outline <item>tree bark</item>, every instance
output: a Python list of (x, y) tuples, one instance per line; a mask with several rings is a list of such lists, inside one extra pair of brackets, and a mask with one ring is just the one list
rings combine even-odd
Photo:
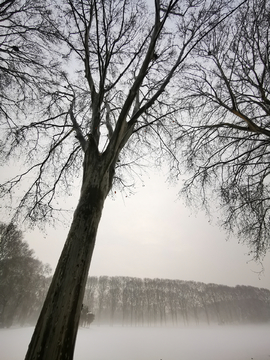
[(31, 341), (26, 356), (25, 360), (72, 360), (74, 352), (76, 338), (84, 293), (86, 283), (90, 264), (94, 248), (97, 231), (104, 203), (110, 189), (113, 175), (113, 165), (108, 165), (108, 161), (100, 154), (93, 144), (90, 140), (88, 150), (85, 154), (83, 182), (79, 202), (75, 211), (71, 227), (54, 275)]

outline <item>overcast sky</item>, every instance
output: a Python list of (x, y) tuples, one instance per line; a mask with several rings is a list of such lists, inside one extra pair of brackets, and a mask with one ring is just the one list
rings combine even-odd
[[(214, 224), (210, 224), (207, 217), (201, 212), (197, 213), (185, 207), (182, 200), (177, 200), (180, 186), (171, 186), (166, 183), (164, 177), (151, 173), (145, 178), (144, 186), (138, 185), (135, 195), (127, 198), (119, 192), (112, 198), (107, 199), (99, 229), (89, 276), (124, 276), (189, 280), (229, 285), (248, 285), (270, 289), (270, 255), (266, 257), (263, 263), (265, 270), (263, 274), (259, 274), (262, 268), (250, 260), (247, 247), (240, 244), (233, 238), (226, 242), (226, 233)], [(35, 251), (37, 257), (43, 262), (49, 263), (54, 270), (68, 231), (68, 227), (60, 226), (55, 230), (49, 229), (46, 237), (38, 231), (25, 234), (25, 239)], [(73, 204), (77, 203), (77, 196), (73, 198)]]

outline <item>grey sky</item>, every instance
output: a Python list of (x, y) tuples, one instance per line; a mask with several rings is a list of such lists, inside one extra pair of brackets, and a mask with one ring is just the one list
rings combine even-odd
[[(208, 222), (208, 218), (202, 212), (196, 213), (183, 205), (183, 201), (177, 199), (177, 193), (181, 186), (169, 186), (163, 177), (149, 172), (150, 176), (145, 179), (144, 186), (138, 186), (135, 195), (127, 198), (118, 192), (106, 201), (90, 270), (90, 275), (95, 276), (105, 275), (114, 276), (128, 276), (144, 278), (165, 278), (217, 283), (232, 286), (239, 284), (270, 288), (270, 255), (266, 257), (263, 263), (265, 269), (264, 274), (258, 274), (262, 267), (253, 262), (249, 262), (248, 249), (233, 238), (226, 242), (226, 233), (218, 227)], [(68, 227), (60, 226), (55, 230), (48, 229), (47, 237), (37, 231), (25, 234), (25, 238), (41, 261), (50, 263), (54, 270), (68, 231)], [(76, 206), (77, 197), (73, 197), (72, 202)]]

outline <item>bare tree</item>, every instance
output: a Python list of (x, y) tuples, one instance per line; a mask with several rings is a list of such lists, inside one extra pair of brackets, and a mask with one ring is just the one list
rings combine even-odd
[(210, 198), (213, 199), (213, 189), (224, 215), (222, 222), (228, 231), (237, 235), (241, 241), (247, 244), (254, 259), (259, 260), (263, 258), (270, 246), (269, 235), (270, 224), (269, 219), (270, 200), (269, 195), (270, 96), (270, 34), (269, 30), (270, 20), (270, 7), (268, 2), (261, 0), (247, 2), (229, 23), (223, 23), (218, 26), (201, 41), (193, 52), (194, 63), (189, 68), (183, 81), (186, 94), (186, 104), (189, 114), (189, 124), (181, 128), (182, 133), (179, 139), (186, 141), (184, 148), (187, 169), (193, 173), (183, 190), (192, 199), (198, 199), (208, 206), (210, 187), (212, 192)]
[[(57, 36), (51, 29), (48, 17), (51, 12), (50, 7), (46, 1), (37, 1), (7, 0), (0, 3), (0, 72), (1, 76), (0, 87), (0, 117), (1, 125), (7, 125), (14, 130), (18, 124), (15, 120), (16, 117), (21, 118), (33, 109), (32, 105), (46, 96), (48, 91), (51, 92), (53, 84), (55, 72), (55, 68), (58, 58), (56, 50), (54, 58), (51, 57), (50, 51)], [(7, 149), (1, 143), (1, 151), (6, 153)], [(18, 141), (19, 132), (16, 140)]]
[[(136, 165), (144, 165), (149, 153), (156, 154), (156, 164), (169, 159), (172, 176), (179, 174), (179, 164), (174, 154), (174, 141), (179, 127), (177, 123), (181, 106), (175, 84), (186, 65), (185, 61), (194, 47), (220, 23), (230, 16), (242, 3), (232, 1), (172, 0), (163, 1), (155, 0), (151, 9), (141, 0), (131, 1), (64, 0), (51, 2), (49, 10), (44, 16), (49, 23), (50, 34), (61, 40), (52, 54), (62, 54), (58, 75), (51, 83), (52, 89), (46, 88), (44, 99), (38, 99), (41, 109), (12, 118), (13, 123), (4, 122), (1, 127), (2, 133), (9, 141), (2, 144), (4, 156), (15, 154), (17, 149), (28, 149), (24, 159), (28, 165), (25, 171), (1, 185), (1, 196), (10, 195), (25, 178), (28, 186), (18, 204), (16, 217), (36, 222), (54, 218), (59, 209), (54, 195), (62, 190), (69, 194), (72, 181), (82, 169), (82, 182), (80, 198), (72, 220), (71, 227), (25, 359), (72, 359), (85, 286), (104, 202), (113, 184), (126, 187), (132, 183), (132, 175), (136, 170)], [(29, 187), (29, 177), (32, 181)]]
[(97, 290), (98, 284), (98, 278), (96, 277), (88, 277), (87, 283), (85, 289), (84, 298), (83, 303), (87, 305), (90, 311), (94, 311), (95, 298)]
[(101, 323), (102, 315), (103, 311), (108, 299), (108, 290), (109, 280), (108, 276), (103, 276), (99, 278), (98, 283), (97, 289), (98, 299), (98, 321), (99, 325)]
[(118, 306), (119, 306), (119, 302), (121, 295), (121, 279), (118, 277), (112, 277), (111, 279), (110, 277), (108, 296), (108, 300), (110, 304), (109, 306), (110, 308), (110, 325), (113, 326), (114, 324), (114, 316)]

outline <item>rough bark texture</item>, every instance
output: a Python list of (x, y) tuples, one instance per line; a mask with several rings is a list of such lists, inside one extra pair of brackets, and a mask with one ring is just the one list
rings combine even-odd
[(41, 313), (26, 355), (26, 360), (69, 360), (73, 359), (73, 355), (82, 304), (85, 286), (87, 279), (90, 263), (94, 248), (97, 231), (102, 212), (104, 202), (110, 189), (113, 173), (112, 168), (104, 158), (92, 147), (90, 140), (88, 150), (85, 155), (84, 173), (80, 199), (73, 218), (72, 224), (49, 290)]

